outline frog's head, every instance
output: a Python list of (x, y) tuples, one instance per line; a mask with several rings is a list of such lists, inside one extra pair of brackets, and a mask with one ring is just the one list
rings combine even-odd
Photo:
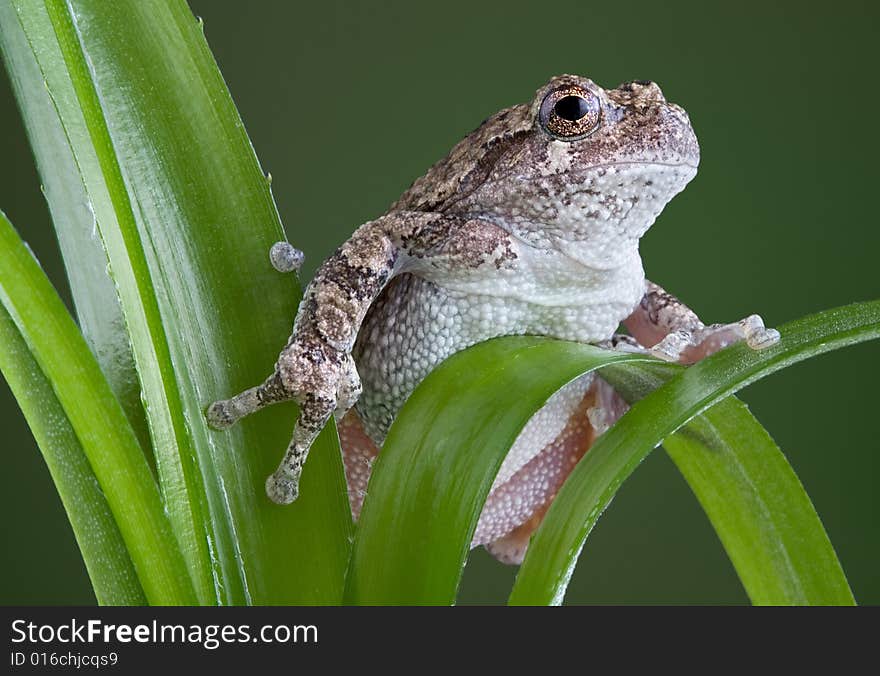
[(607, 91), (586, 78), (562, 74), (538, 90), (532, 102), (508, 108), (487, 119), (405, 195), (398, 206), (466, 214), (489, 219), (535, 246), (581, 251), (594, 264), (614, 264), (620, 256), (634, 254), (639, 239), (668, 202), (695, 176), (699, 159), (699, 146), (685, 110), (666, 101), (658, 85), (644, 81), (628, 82)]
[[(564, 165), (569, 173), (579, 174), (604, 165), (618, 166), (630, 164), (642, 165), (685, 166), (695, 171), (699, 161), (699, 148), (687, 114), (681, 107), (667, 102), (659, 86), (651, 81), (636, 81), (624, 83), (614, 89), (606, 90), (585, 78), (569, 75), (556, 76), (538, 90), (528, 109), (532, 134), (526, 134), (523, 140), (535, 150), (544, 146), (547, 158), (534, 157), (518, 159), (539, 168), (541, 175), (558, 174)], [(571, 160), (561, 160), (562, 155), (569, 156)]]

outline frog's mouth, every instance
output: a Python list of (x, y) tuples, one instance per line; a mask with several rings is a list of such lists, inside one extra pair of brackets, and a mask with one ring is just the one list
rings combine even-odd
[[(539, 172), (515, 176), (512, 180), (531, 181), (557, 176), (572, 184), (581, 184), (596, 176), (600, 177), (616, 169), (640, 169), (646, 173), (663, 172), (666, 168), (685, 171), (689, 170), (695, 176), (699, 165), (699, 155), (695, 158), (685, 157), (665, 160), (649, 159), (631, 159), (599, 163), (586, 168), (578, 169), (566, 169), (555, 171)], [(490, 179), (487, 183), (496, 182), (502, 180), (509, 180), (509, 176)]]
[(683, 189), (696, 174), (696, 165), (686, 162), (658, 162), (625, 161), (604, 164), (565, 174), (522, 176), (487, 182), (475, 193), (458, 204), (458, 208), (470, 217), (490, 220), (530, 247), (560, 250), (583, 264), (598, 269), (610, 269), (631, 258), (638, 249), (638, 242), (670, 200)]
[(665, 205), (695, 177), (698, 168), (696, 163), (687, 161), (646, 161), (636, 160), (603, 163), (584, 169), (559, 173), (540, 173), (498, 177), (486, 181), (476, 190), (458, 201), (456, 211), (483, 217), (490, 216), (502, 218), (507, 215), (517, 219), (525, 219), (552, 227), (560, 221), (568, 223), (593, 220), (621, 219), (634, 207), (641, 205), (640, 209), (650, 209), (656, 217)]

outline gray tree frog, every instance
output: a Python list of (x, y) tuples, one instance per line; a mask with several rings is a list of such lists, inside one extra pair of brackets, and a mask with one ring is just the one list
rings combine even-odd
[[(779, 340), (756, 314), (733, 324), (705, 326), (689, 308), (644, 276), (638, 243), (665, 205), (696, 175), (700, 150), (686, 111), (666, 100), (656, 83), (635, 80), (606, 91), (587, 78), (562, 74), (539, 89), (531, 102), (504, 109), (486, 120), (416, 181), (381, 218), (363, 224), (320, 268), (304, 293), (290, 338), (279, 357), (274, 373), (262, 384), (209, 407), (207, 417), (213, 427), (223, 428), (271, 403), (294, 399), (301, 407), (290, 444), (277, 471), (266, 480), (267, 495), (280, 505), (296, 499), (299, 478), (311, 444), (331, 415), (337, 416), (353, 513), (359, 513), (373, 461), (398, 410), (420, 381), (443, 359), (478, 342), (499, 336), (528, 334), (647, 351), (668, 360), (692, 362), (741, 338), (756, 350)], [(623, 412), (625, 405), (601, 379), (587, 375), (562, 388), (527, 424), (504, 461), (478, 523), (473, 544), (483, 544), (501, 561), (520, 563), (532, 534), (565, 478), (596, 437)], [(294, 269), (302, 259), (292, 247), (275, 245), (271, 259), (278, 269)], [(615, 334), (622, 322), (629, 335)]]

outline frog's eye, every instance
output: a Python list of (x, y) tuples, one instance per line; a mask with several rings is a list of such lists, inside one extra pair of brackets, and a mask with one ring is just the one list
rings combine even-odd
[(541, 105), (539, 113), (539, 121), (543, 129), (554, 138), (566, 141), (582, 139), (597, 129), (601, 120), (601, 106), (597, 96), (588, 90), (574, 86), (566, 86), (555, 90), (546, 95)]

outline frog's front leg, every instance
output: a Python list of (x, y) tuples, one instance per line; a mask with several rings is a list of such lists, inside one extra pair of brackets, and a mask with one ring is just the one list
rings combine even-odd
[(731, 344), (743, 340), (753, 349), (763, 349), (776, 343), (780, 338), (777, 330), (765, 327), (760, 315), (751, 315), (737, 322), (725, 324), (704, 325), (693, 311), (658, 285), (647, 281), (646, 292), (638, 306), (623, 323), (638, 342), (650, 348), (651, 353), (666, 360), (684, 363), (693, 363)]
[(267, 495), (276, 503), (285, 504), (297, 499), (300, 474), (312, 443), (334, 412), (340, 417), (356, 402), (362, 388), (351, 353), (362, 322), (371, 304), (397, 269), (400, 258), (413, 247), (424, 246), (446, 230), (437, 223), (445, 218), (437, 214), (413, 212), (394, 212), (377, 220), (363, 224), (319, 269), (304, 293), (291, 337), (279, 356), (274, 373), (262, 384), (227, 400), (215, 402), (207, 409), (207, 420), (214, 428), (223, 429), (245, 416), (275, 402), (295, 400), (300, 410), (290, 444), (277, 470), (268, 479), (266, 485)]

